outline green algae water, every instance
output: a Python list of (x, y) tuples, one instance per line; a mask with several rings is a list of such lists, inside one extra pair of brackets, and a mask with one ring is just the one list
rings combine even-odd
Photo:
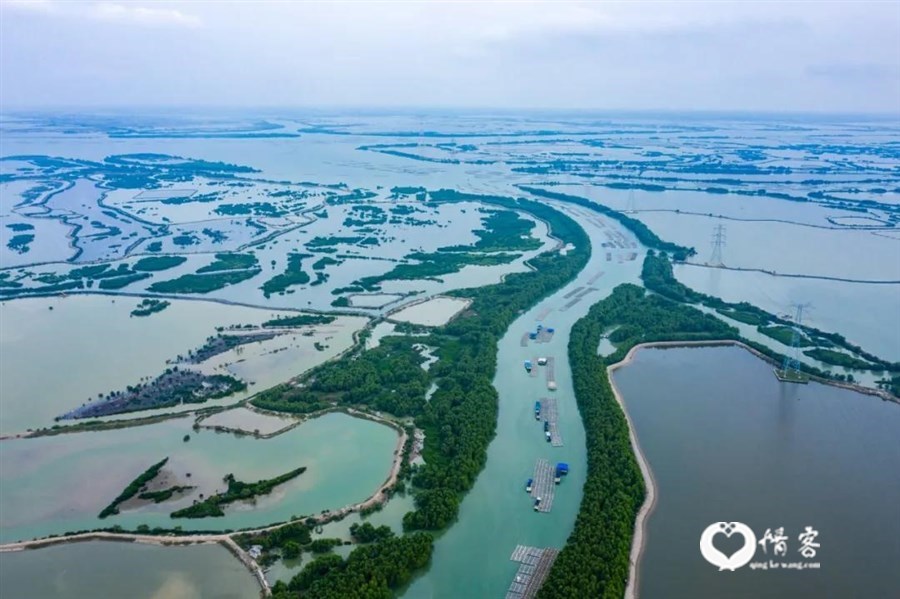
[[(900, 406), (871, 396), (820, 384), (799, 385), (781, 384), (773, 376), (771, 366), (738, 347), (639, 350), (633, 363), (615, 372), (616, 381), (657, 484), (658, 501), (648, 523), (645, 551), (640, 565), (638, 592), (643, 599), (700, 597), (777, 598), (812, 597), (896, 597), (897, 587), (896, 567), (900, 557)], [(706, 526), (720, 521), (745, 523), (759, 539), (784, 527), (786, 555), (774, 556), (774, 546), (758, 547), (751, 563), (732, 572), (720, 570), (702, 558), (698, 542)], [(820, 563), (820, 569), (790, 570), (751, 569), (756, 562), (778, 561)], [(800, 535), (808, 525), (818, 532), (816, 556), (807, 560), (801, 553)]]

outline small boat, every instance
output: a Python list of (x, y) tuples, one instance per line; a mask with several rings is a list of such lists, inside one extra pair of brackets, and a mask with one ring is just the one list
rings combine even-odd
[(527, 481), (525, 489), (528, 494), (532, 491), (533, 479), (529, 478)]
[(547, 364), (548, 360), (546, 357), (540, 357), (538, 360), (538, 364), (539, 366), (543, 366)]
[(537, 497), (534, 502), (534, 511), (539, 511), (539, 507), (541, 502), (541, 498), (539, 497)]
[(532, 362), (529, 360), (525, 360), (524, 365), (526, 372), (530, 373), (532, 370)]
[(534, 411), (535, 409), (535, 419), (538, 420), (540, 419), (541, 409), (541, 405), (540, 401), (536, 401)]
[(569, 471), (569, 467), (567, 463), (561, 462), (557, 464), (555, 472), (555, 484), (560, 484), (562, 477), (567, 475)]
[(545, 434), (546, 440), (548, 443), (551, 442), (551, 435), (550, 431), (546, 431)]

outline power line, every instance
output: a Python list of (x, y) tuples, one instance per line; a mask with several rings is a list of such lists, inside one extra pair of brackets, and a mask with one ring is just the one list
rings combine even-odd
[(801, 330), (804, 310), (811, 309), (812, 305), (808, 303), (793, 303), (794, 315), (792, 325), (791, 350), (785, 356), (782, 367), (782, 373), (784, 380), (795, 381), (802, 379), (799, 368), (800, 343), (802, 335)]

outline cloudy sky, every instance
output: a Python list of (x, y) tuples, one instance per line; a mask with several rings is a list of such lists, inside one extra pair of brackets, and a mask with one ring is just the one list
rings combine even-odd
[(900, 113), (900, 2), (550, 2), (253, 2), (154, 2), (150, 0), (98, 2), (0, 0), (0, 110), (54, 106), (174, 106), (455, 107), (792, 111)]

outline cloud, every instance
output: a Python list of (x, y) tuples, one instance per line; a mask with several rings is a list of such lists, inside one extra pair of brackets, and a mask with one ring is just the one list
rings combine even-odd
[(147, 7), (111, 2), (65, 2), (58, 0), (3, 0), (3, 8), (8, 8), (19, 12), (63, 18), (78, 18), (109, 22), (128, 23), (145, 26), (169, 26), (193, 28), (199, 27), (202, 23), (198, 17), (173, 8)]
[(49, 13), (55, 11), (55, 3), (50, 0), (3, 0), (3, 7), (6, 8), (22, 11), (26, 11), (41, 13)]
[(806, 71), (809, 76), (833, 79), (862, 80), (879, 79), (900, 79), (900, 66), (871, 63), (861, 64), (822, 64), (809, 66)]
[(88, 14), (92, 18), (110, 21), (134, 23), (144, 25), (170, 25), (188, 27), (197, 27), (202, 24), (197, 16), (186, 14), (176, 9), (148, 8), (137, 6), (129, 6), (113, 3), (103, 2), (92, 5)]

